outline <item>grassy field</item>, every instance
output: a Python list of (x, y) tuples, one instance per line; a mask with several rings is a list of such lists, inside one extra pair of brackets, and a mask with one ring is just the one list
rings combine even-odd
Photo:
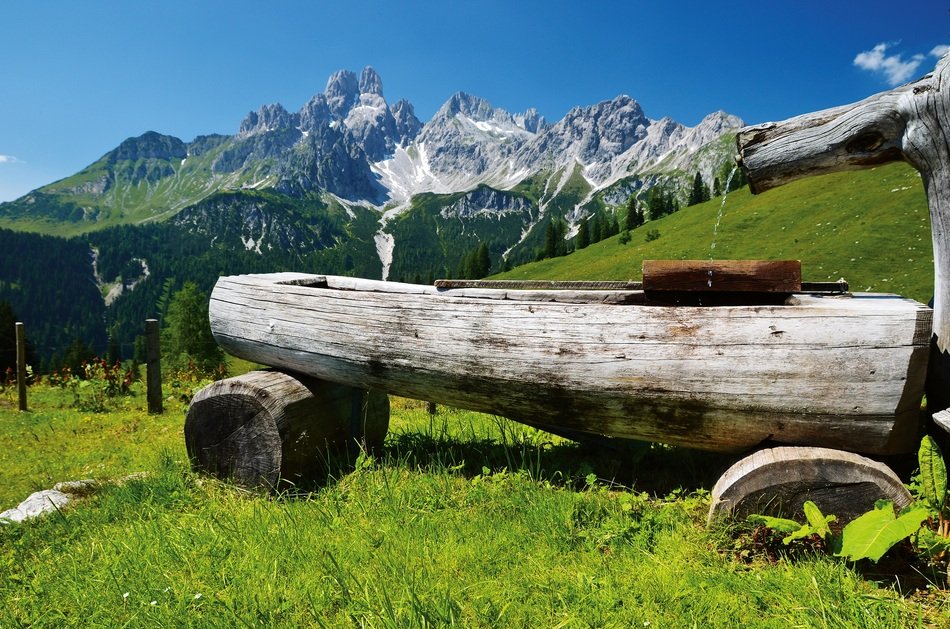
[(189, 471), (183, 444), (184, 402), (172, 398), (162, 416), (148, 416), (143, 395), (119, 398), (110, 413), (74, 411), (68, 392), (38, 384), (31, 388), (31, 412), (17, 413), (9, 390), (0, 395), (0, 510), (13, 506), (29, 493), (60, 481), (92, 477), (105, 481), (144, 471), (145, 476), (107, 485), (93, 495), (44, 519), (22, 525), (0, 525), (0, 626), (273, 626), (708, 627), (844, 627), (946, 626), (950, 621), (950, 602), (945, 592), (932, 589), (908, 593), (891, 579), (879, 583), (864, 578), (843, 562), (808, 554), (772, 560), (747, 548), (733, 530), (705, 530), (710, 486), (728, 459), (655, 445), (620, 453), (595, 452), (504, 419), (443, 408), (432, 418), (420, 403), (394, 399), (391, 430), (382, 457), (342, 461), (318, 488), (277, 496), (254, 495)]
[[(78, 411), (72, 391), (42, 384), (30, 388), (30, 413), (17, 413), (11, 389), (0, 390), (0, 511), (59, 481), (92, 478), (104, 482), (99, 490), (71, 506), (31, 523), (0, 525), (0, 626), (236, 626), (737, 627), (950, 627), (950, 594), (903, 570), (896, 576), (885, 567), (857, 566), (803, 550), (789, 555), (778, 541), (754, 537), (748, 524), (707, 530), (708, 490), (732, 459), (657, 445), (599, 452), (496, 417), (442, 408), (431, 417), (420, 403), (394, 398), (390, 433), (380, 457), (340, 458), (320, 485), (278, 495), (253, 494), (190, 471), (182, 435), (186, 405), (199, 383), (185, 381), (171, 387), (164, 415), (148, 416), (142, 391), (111, 400), (109, 413)], [(848, 279), (853, 289), (895, 292), (926, 301), (933, 290), (928, 212), (917, 174), (903, 164), (810, 179), (754, 197), (743, 190), (647, 224), (624, 246), (614, 237), (571, 255), (516, 268), (508, 278), (637, 279), (643, 258), (801, 258), (807, 281)], [(713, 233), (720, 207), (724, 212), (714, 241)]]
[[(904, 164), (893, 164), (872, 169), (809, 178), (754, 196), (745, 188), (729, 193), (724, 204), (721, 197), (682, 210), (632, 231), (630, 242), (623, 246), (617, 235), (566, 256), (521, 266), (495, 277), (509, 279), (640, 279), (642, 259), (801, 259), (805, 281), (834, 281), (844, 276), (854, 291), (893, 292), (926, 302), (933, 295), (933, 259), (928, 207), (918, 172)], [(660, 236), (649, 241), (651, 231)]]

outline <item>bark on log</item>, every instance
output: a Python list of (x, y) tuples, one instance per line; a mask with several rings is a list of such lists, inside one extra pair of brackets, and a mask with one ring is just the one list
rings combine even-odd
[[(930, 329), (930, 310), (916, 302), (880, 295), (828, 299), (799, 295), (794, 306), (698, 308), (605, 305), (599, 302), (576, 304), (524, 300), (513, 291), (447, 291), (367, 280), (294, 274), (220, 277), (210, 298), (210, 323), (216, 340), (229, 354), (335, 382), (507, 417), (533, 425), (544, 424), (578, 432), (676, 444), (703, 449), (744, 453), (766, 440), (781, 444), (832, 447), (881, 454), (903, 453), (916, 449), (920, 401)], [(500, 293), (512, 298), (490, 298)]]
[(731, 515), (741, 519), (751, 514), (763, 514), (803, 520), (802, 505), (807, 500), (814, 501), (825, 515), (836, 514), (840, 526), (873, 508), (875, 501), (884, 498), (892, 500), (899, 509), (910, 503), (911, 496), (898, 477), (885, 465), (855, 454), (833, 449), (802, 447), (780, 447), (759, 451), (743, 459), (728, 469), (715, 485), (708, 519), (710, 523), (721, 517)]
[(315, 480), (325, 471), (327, 461), (345, 448), (363, 444), (369, 449), (380, 449), (388, 428), (389, 404), (387, 395), (373, 391), (369, 392), (300, 375), (274, 371), (257, 371), (213, 383), (196, 394), (188, 410), (184, 429), (186, 445), (193, 467), (243, 486), (270, 489), (275, 488), (282, 479), (297, 484)]
[(938, 61), (934, 72), (916, 81), (854, 104), (803, 115), (778, 123), (768, 123), (743, 129), (737, 136), (738, 161), (748, 175), (751, 190), (755, 193), (807, 176), (842, 170), (862, 168), (897, 160), (906, 161), (921, 173), (929, 205), (933, 239), (935, 280), (933, 330), (927, 389), (930, 412), (937, 412), (950, 407), (950, 54)]

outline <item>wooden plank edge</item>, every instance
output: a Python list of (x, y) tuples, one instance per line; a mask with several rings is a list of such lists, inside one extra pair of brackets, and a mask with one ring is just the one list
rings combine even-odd
[[(435, 287), (440, 290), (471, 289), (541, 290), (623, 290), (636, 291), (643, 290), (643, 282), (631, 280), (625, 281), (574, 281), (552, 280), (473, 280), (439, 279), (434, 282)], [(801, 282), (801, 290), (796, 292), (811, 294), (841, 294), (848, 293), (850, 289), (848, 282), (843, 280), (832, 282)]]

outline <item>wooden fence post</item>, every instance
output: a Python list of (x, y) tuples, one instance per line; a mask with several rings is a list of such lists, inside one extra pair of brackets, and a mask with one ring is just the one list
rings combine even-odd
[(17, 373), (18, 403), (18, 407), (20, 411), (28, 411), (27, 398), (26, 379), (27, 375), (26, 366), (26, 345), (25, 327), (22, 322), (15, 322), (16, 351)]
[(153, 414), (159, 414), (163, 413), (161, 382), (159, 333), (159, 323), (157, 319), (147, 319), (145, 323), (146, 349), (146, 376), (148, 413)]

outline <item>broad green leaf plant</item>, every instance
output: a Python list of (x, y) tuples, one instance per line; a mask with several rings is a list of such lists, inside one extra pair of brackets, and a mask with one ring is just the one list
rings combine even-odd
[(876, 562), (889, 550), (903, 540), (910, 539), (918, 551), (931, 558), (944, 558), (950, 550), (950, 519), (948, 509), (947, 470), (941, 451), (931, 436), (924, 436), (918, 452), (920, 479), (917, 501), (897, 513), (892, 502), (888, 500), (879, 500), (873, 509), (851, 521), (836, 535), (828, 525), (837, 520), (834, 515), (824, 515), (813, 501), (806, 501), (802, 507), (807, 521), (801, 524), (794, 520), (760, 515), (750, 515), (748, 520), (784, 534), (783, 543), (787, 545), (797, 540), (819, 537), (830, 553), (851, 561), (866, 559)]

